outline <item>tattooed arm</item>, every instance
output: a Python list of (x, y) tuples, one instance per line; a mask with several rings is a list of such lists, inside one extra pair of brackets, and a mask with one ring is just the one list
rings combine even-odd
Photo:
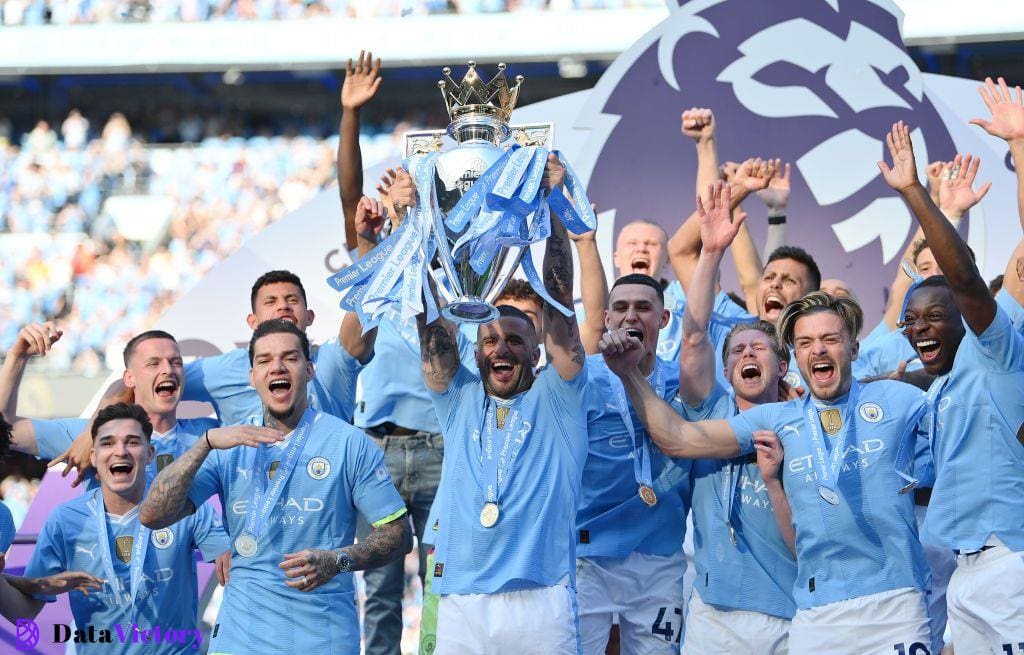
[(184, 454), (161, 471), (153, 481), (148, 492), (139, 509), (139, 521), (148, 528), (155, 529), (165, 528), (194, 513), (197, 509), (189, 498), (189, 492), (196, 474), (212, 449), (227, 449), (240, 445), (256, 447), (262, 443), (274, 443), (283, 439), (283, 433), (271, 427), (260, 427), (249, 425), (239, 425), (209, 430)]
[(338, 565), (338, 557), (343, 551), (351, 560), (350, 572), (380, 567), (403, 557), (413, 549), (412, 533), (407, 515), (403, 514), (394, 520), (376, 527), (367, 538), (353, 545), (334, 550), (307, 549), (296, 553), (284, 555), (284, 560), (279, 566), (288, 578), (287, 585), (296, 589), (307, 592), (325, 584), (340, 572)]
[(425, 312), (417, 316), (423, 377), (427, 387), (437, 393), (445, 393), (456, 374), (460, 365), (460, 361), (454, 325), (440, 316), (430, 324), (426, 323)]
[[(562, 380), (571, 380), (581, 371), (585, 360), (585, 353), (575, 315), (565, 316), (545, 302), (545, 349), (548, 360), (558, 372)], [(571, 309), (573, 305), (573, 284), (574, 270), (569, 238), (566, 229), (559, 219), (553, 218), (551, 222), (551, 234), (547, 240), (543, 268), (543, 276), (546, 289), (553, 299)], [(552, 193), (562, 193), (556, 188)]]

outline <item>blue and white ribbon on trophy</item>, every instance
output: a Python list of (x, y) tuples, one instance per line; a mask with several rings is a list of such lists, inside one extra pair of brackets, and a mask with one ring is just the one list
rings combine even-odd
[[(357, 312), (365, 331), (374, 327), (389, 310), (400, 310), (403, 320), (426, 311), (428, 323), (437, 317), (437, 305), (432, 293), (426, 293), (428, 269), (435, 254), (456, 262), (468, 251), (468, 261), (477, 274), (484, 275), (502, 248), (523, 248), (522, 268), (528, 283), (546, 301), (567, 317), (573, 312), (554, 300), (546, 290), (531, 256), (530, 246), (549, 238), (551, 231), (551, 208), (570, 232), (579, 234), (596, 229), (596, 218), (582, 184), (560, 153), (541, 146), (513, 146), (480, 176), (445, 217), (438, 205), (435, 169), (438, 153), (413, 156), (405, 164), (419, 191), (419, 199), (399, 228), (353, 265), (327, 279), (330, 286), (343, 294), (341, 308)], [(566, 169), (564, 185), (573, 201), (560, 192), (548, 193), (541, 185), (549, 152), (554, 152)], [(462, 234), (453, 245), (447, 242), (446, 230)], [(454, 285), (460, 285), (460, 280), (449, 280)]]

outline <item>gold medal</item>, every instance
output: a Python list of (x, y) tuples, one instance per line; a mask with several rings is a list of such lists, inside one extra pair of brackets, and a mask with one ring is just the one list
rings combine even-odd
[(828, 435), (833, 436), (837, 434), (843, 427), (843, 421), (842, 414), (839, 409), (832, 408), (819, 412), (819, 416), (823, 429)]
[(498, 429), (503, 429), (510, 410), (510, 407), (498, 407), (496, 411), (496, 421)]
[(269, 467), (268, 474), (268, 480), (272, 480), (276, 473), (280, 463), (280, 461), (272, 461)]
[(647, 485), (641, 484), (638, 491), (640, 498), (649, 506), (653, 507), (657, 502), (657, 497), (653, 489)]
[(483, 508), (480, 515), (480, 521), (482, 526), (486, 528), (491, 528), (497, 523), (500, 513), (497, 503), (489, 502), (484, 504)]

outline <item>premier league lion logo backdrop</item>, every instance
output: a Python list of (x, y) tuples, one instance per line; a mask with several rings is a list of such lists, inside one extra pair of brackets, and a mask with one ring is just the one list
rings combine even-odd
[[(868, 317), (877, 318), (900, 255), (916, 227), (902, 201), (884, 184), (875, 162), (883, 156), (885, 132), (900, 118), (910, 122), (921, 172), (931, 157), (951, 159), (955, 149), (949, 133), (924, 91), (922, 75), (902, 45), (899, 10), (888, 0), (790, 0), (786, 2), (756, 2), (745, 0), (693, 0), (682, 5), (609, 69), (597, 86), (579, 120), (594, 127), (607, 123), (599, 114), (618, 118), (596, 157), (587, 192), (602, 212), (617, 208), (615, 234), (629, 221), (643, 217), (657, 222), (671, 234), (694, 208), (695, 148), (680, 132), (680, 112), (692, 106), (712, 108), (716, 116), (720, 162), (751, 157), (779, 157), (792, 164), (792, 194), (789, 204), (789, 243), (805, 247), (817, 258), (824, 277), (854, 278)], [(765, 209), (753, 196), (744, 203), (755, 242), (763, 243), (766, 228)]]

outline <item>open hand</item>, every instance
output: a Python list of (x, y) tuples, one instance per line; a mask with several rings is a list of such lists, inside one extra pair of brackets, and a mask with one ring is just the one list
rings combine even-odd
[(278, 566), (285, 571), (286, 577), (291, 578), (284, 583), (290, 587), (304, 592), (308, 592), (328, 582), (339, 573), (337, 566), (338, 553), (334, 551), (311, 549), (305, 549), (296, 553), (284, 554), (284, 559)]
[(980, 164), (980, 157), (972, 157), (971, 153), (965, 156), (957, 154), (952, 162), (945, 164), (939, 184), (939, 198), (938, 207), (947, 217), (958, 218), (981, 200), (991, 187), (991, 182), (986, 182), (976, 191), (972, 189)]
[(730, 208), (731, 198), (731, 186), (718, 181), (708, 187), (708, 200), (706, 204), (698, 193), (696, 197), (698, 215), (700, 219), (700, 233), (702, 246), (710, 251), (722, 252), (731, 245), (745, 219), (745, 215), (741, 212), (734, 223), (732, 219), (732, 213)]
[(380, 86), (382, 79), (378, 76), (382, 61), (378, 58), (374, 63), (371, 52), (361, 51), (356, 63), (354, 66), (352, 59), (347, 60), (346, 73), (341, 92), (341, 101), (343, 109), (359, 109), (373, 98)]
[(991, 121), (978, 118), (972, 119), (968, 123), (980, 126), (991, 135), (1001, 138), (1009, 142), (1024, 141), (1024, 102), (1020, 85), (1015, 87), (1012, 94), (1004, 79), (1000, 77), (997, 84), (990, 78), (986, 78), (984, 85), (979, 86), (979, 93), (991, 113)]
[(902, 192), (919, 183), (913, 149), (910, 137), (910, 130), (902, 120), (893, 125), (891, 131), (886, 136), (886, 141), (893, 163), (891, 167), (884, 161), (879, 161), (878, 166), (887, 184), (898, 192)]
[(251, 447), (257, 447), (263, 444), (272, 444), (283, 440), (285, 435), (276, 429), (251, 425), (236, 425), (211, 429), (207, 432), (204, 438), (208, 439), (210, 446), (215, 449), (229, 449), (241, 445)]

